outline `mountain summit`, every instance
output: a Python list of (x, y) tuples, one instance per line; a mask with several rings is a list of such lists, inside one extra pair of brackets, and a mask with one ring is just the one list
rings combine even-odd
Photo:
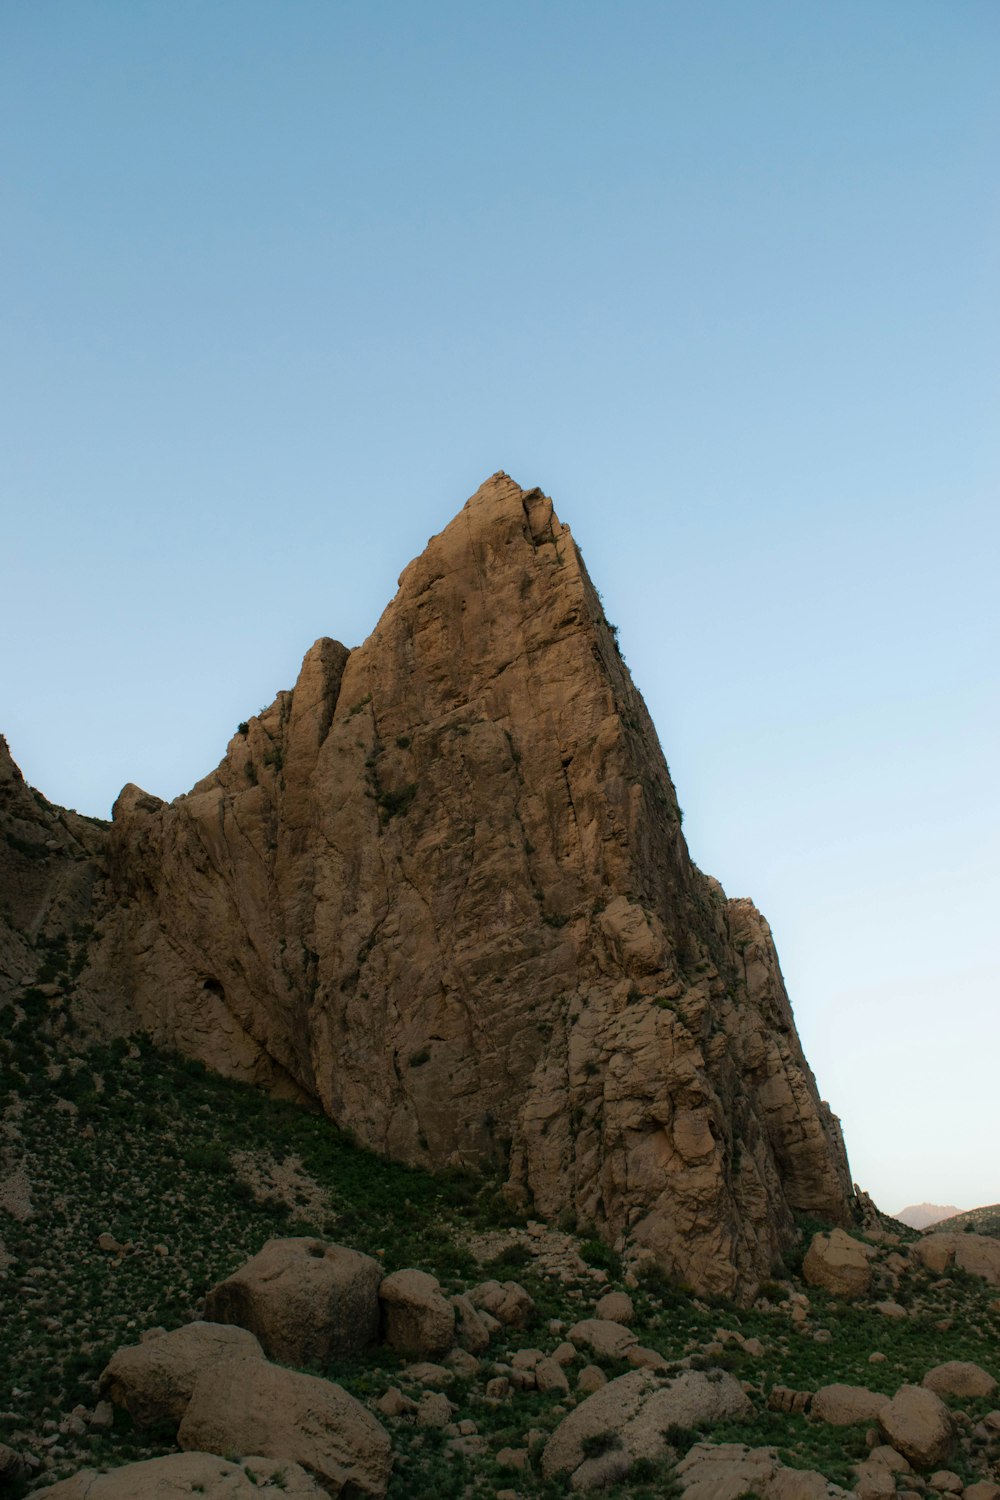
[(97, 1018), (117, 1010), (158, 1039), (220, 1070), (319, 1105), (364, 1145), (416, 1165), (499, 1165), (511, 1194), (543, 1217), (585, 1222), (610, 1240), (627, 1239), (695, 1289), (747, 1295), (789, 1243), (795, 1209), (846, 1224), (853, 1194), (842, 1139), (802, 1053), (768, 925), (748, 900), (732, 901), (690, 861), (670, 774), (643, 701), (632, 682), (576, 545), (546, 496), (496, 473), (407, 569), (371, 637), (354, 651), (325, 638), (308, 651), (295, 687), (237, 730), (218, 769), (169, 805), (129, 785), (119, 797), (91, 885), (97, 934), (79, 984)]

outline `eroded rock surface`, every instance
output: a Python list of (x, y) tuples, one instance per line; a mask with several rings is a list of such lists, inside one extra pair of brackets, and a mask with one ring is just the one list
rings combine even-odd
[(249, 1457), (237, 1463), (209, 1453), (189, 1452), (128, 1464), (103, 1474), (87, 1468), (69, 1478), (35, 1492), (39, 1500), (114, 1500), (169, 1500), (197, 1493), (209, 1500), (257, 1500), (262, 1496), (282, 1497), (286, 1500), (328, 1500), (328, 1491), (320, 1486), (298, 1464), (262, 1457)]
[[(748, 900), (732, 900), (690, 861), (669, 769), (573, 539), (544, 495), (496, 474), (402, 574), (398, 593), (365, 643), (353, 651), (324, 638), (307, 653), (296, 685), (236, 732), (218, 769), (169, 805), (129, 785), (116, 802), (111, 839), (66, 825), (54, 840), (83, 839), (72, 869), (107, 889), (88, 971), (90, 991), (114, 988), (137, 1026), (216, 1069), (320, 1105), (367, 1146), (416, 1164), (506, 1163), (511, 1194), (533, 1199), (541, 1216), (575, 1215), (612, 1240), (624, 1234), (695, 1289), (741, 1295), (767, 1274), (791, 1235), (793, 1209), (846, 1224), (852, 1189), (838, 1125), (820, 1098), (799, 1043), (768, 925)], [(21, 809), (23, 790), (7, 771), (0, 793)]]

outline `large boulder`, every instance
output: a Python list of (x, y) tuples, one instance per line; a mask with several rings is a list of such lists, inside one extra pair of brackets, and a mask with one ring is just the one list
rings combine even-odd
[(437, 1279), (427, 1273), (414, 1269), (404, 1269), (390, 1275), (381, 1282), (378, 1294), (382, 1306), (384, 1322), (384, 1340), (391, 1348), (414, 1357), (433, 1360), (447, 1353), (455, 1342), (456, 1309), (444, 1298)]
[(932, 1390), (905, 1384), (878, 1414), (878, 1423), (888, 1443), (917, 1469), (929, 1470), (942, 1465), (951, 1453), (955, 1437), (955, 1423), (947, 1407)]
[(677, 1465), (676, 1474), (685, 1500), (742, 1500), (750, 1494), (762, 1500), (847, 1500), (848, 1493), (817, 1472), (787, 1468), (779, 1462), (774, 1448), (749, 1449), (742, 1444), (719, 1444), (697, 1443)]
[(729, 1373), (688, 1371), (671, 1380), (663, 1380), (641, 1369), (609, 1381), (572, 1411), (551, 1434), (542, 1456), (542, 1471), (547, 1480), (566, 1473), (573, 1489), (595, 1489), (624, 1478), (632, 1464), (641, 1459), (660, 1460), (668, 1453), (667, 1432), (671, 1427), (692, 1427), (729, 1417), (746, 1417), (753, 1408), (738, 1382)]
[(331, 1495), (383, 1497), (392, 1463), (389, 1435), (368, 1410), (334, 1383), (260, 1361), (248, 1360), (228, 1365), (221, 1380), (211, 1370), (199, 1377), (176, 1438), (183, 1449), (226, 1453), (252, 1451), (297, 1463), (315, 1475)]
[(259, 1341), (246, 1329), (199, 1321), (132, 1346), (121, 1347), (113, 1356), (99, 1378), (102, 1393), (127, 1411), (136, 1425), (142, 1427), (169, 1422), (176, 1426), (183, 1417), (198, 1377), (205, 1371), (214, 1371), (221, 1363), (233, 1360), (264, 1360)]
[(838, 1228), (828, 1233), (821, 1232), (814, 1235), (804, 1259), (802, 1269), (804, 1279), (810, 1285), (821, 1288), (836, 1296), (852, 1299), (863, 1296), (869, 1291), (872, 1281), (871, 1257), (873, 1249)]
[(253, 1332), (270, 1358), (300, 1366), (356, 1355), (377, 1341), (379, 1329), (378, 1287), (384, 1273), (376, 1260), (357, 1251), (309, 1237), (270, 1239), (256, 1256), (207, 1293), (204, 1316), (218, 1323), (236, 1324)]
[(939, 1275), (953, 1265), (959, 1269), (981, 1277), (992, 1285), (1000, 1286), (1000, 1240), (973, 1233), (942, 1231), (925, 1235), (913, 1245), (912, 1252), (925, 1268)]
[(63, 1481), (34, 1492), (38, 1500), (114, 1500), (188, 1500), (193, 1492), (209, 1500), (260, 1500), (261, 1496), (287, 1500), (328, 1500), (328, 1494), (297, 1464), (256, 1455), (234, 1462), (210, 1453), (189, 1452), (128, 1464), (103, 1474), (87, 1468)]
[(813, 1396), (810, 1409), (814, 1418), (833, 1425), (849, 1425), (857, 1423), (870, 1423), (876, 1420), (880, 1411), (889, 1403), (889, 1396), (871, 1391), (867, 1388), (837, 1383), (820, 1388)]
[(979, 1365), (968, 1361), (948, 1361), (929, 1370), (923, 1378), (922, 1385), (942, 1396), (950, 1395), (963, 1399), (992, 1397), (997, 1388), (998, 1381)]

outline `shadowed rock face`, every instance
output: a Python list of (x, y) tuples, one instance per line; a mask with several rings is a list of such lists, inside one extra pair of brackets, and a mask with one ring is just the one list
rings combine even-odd
[(791, 1208), (846, 1222), (851, 1186), (839, 1131), (803, 1057), (767, 924), (749, 901), (732, 901), (690, 862), (674, 790), (652, 723), (623, 663), (575, 543), (545, 497), (496, 474), (402, 574), (398, 592), (367, 641), (354, 651), (322, 639), (307, 654), (297, 684), (232, 740), (219, 769), (169, 806), (129, 786), (117, 801), (108, 857), (115, 901), (95, 968), (125, 979), (141, 1022), (158, 1037), (220, 1069), (314, 1100), (366, 1145), (414, 1163), (506, 1162), (510, 1187), (548, 1217), (570, 1212), (613, 1238), (625, 1232), (696, 1289), (742, 1293), (766, 1273), (788, 1237)]

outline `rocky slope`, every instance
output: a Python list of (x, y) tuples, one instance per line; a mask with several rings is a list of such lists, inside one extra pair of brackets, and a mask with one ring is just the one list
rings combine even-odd
[(131, 785), (119, 796), (110, 835), (74, 831), (73, 881), (92, 868), (97, 934), (77, 988), (92, 1013), (115, 1016), (219, 1070), (319, 1104), (367, 1146), (420, 1165), (494, 1163), (506, 1172), (509, 1193), (545, 1217), (590, 1222), (609, 1240), (628, 1240), (696, 1289), (743, 1294), (765, 1275), (789, 1238), (793, 1209), (846, 1223), (852, 1195), (843, 1143), (801, 1051), (768, 925), (749, 901), (732, 901), (690, 862), (668, 767), (575, 544), (546, 497), (495, 474), (401, 577), (399, 591), (367, 641), (353, 652), (325, 638), (308, 652), (295, 687), (236, 733), (219, 768), (169, 806)]

